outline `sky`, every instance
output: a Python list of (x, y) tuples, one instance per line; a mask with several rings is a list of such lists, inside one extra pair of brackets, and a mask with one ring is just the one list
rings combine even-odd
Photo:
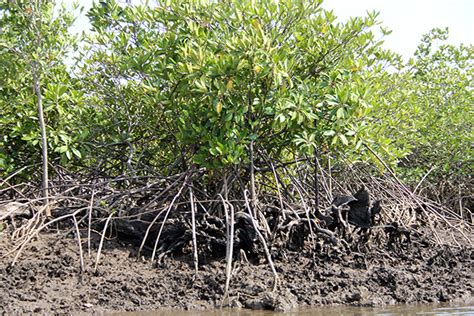
[[(462, 43), (469, 44), (474, 44), (474, 0), (324, 0), (323, 5), (324, 9), (333, 10), (341, 22), (352, 16), (364, 16), (366, 12), (374, 10), (380, 12), (379, 19), (383, 22), (383, 26), (393, 31), (390, 35), (386, 37), (384, 46), (401, 54), (407, 59), (412, 56), (418, 45), (423, 34), (436, 27), (443, 28), (448, 26), (450, 33), (449, 43), (458, 44)], [(89, 26), (87, 18), (83, 15), (76, 21), (75, 30), (87, 30)], [(91, 6), (93, 0), (84, 0), (80, 1), (86, 10)], [(65, 0), (67, 4), (73, 0)], [(118, 2), (126, 2), (126, 0), (118, 0)]]
[(351, 16), (363, 16), (366, 11), (374, 10), (380, 12), (379, 19), (383, 22), (383, 26), (388, 28), (393, 31), (390, 35), (385, 38), (385, 47), (394, 50), (401, 54), (406, 58), (411, 57), (416, 49), (423, 35), (433, 28), (437, 27), (441, 28), (448, 27), (450, 35), (448, 43), (458, 44), (462, 43), (469, 44), (474, 44), (474, 0), (324, 0), (323, 7), (334, 10), (335, 14), (343, 20)]

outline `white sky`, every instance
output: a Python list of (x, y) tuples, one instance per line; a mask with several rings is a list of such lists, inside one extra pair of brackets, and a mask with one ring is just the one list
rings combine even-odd
[[(436, 27), (442, 28), (449, 27), (450, 35), (450, 43), (461, 44), (459, 43), (474, 44), (474, 0), (325, 0), (322, 6), (326, 9), (332, 9), (341, 21), (353, 16), (363, 16), (368, 11), (374, 10), (380, 12), (379, 20), (383, 21), (383, 26), (394, 32), (385, 38), (385, 47), (400, 53), (406, 58), (411, 57), (415, 50), (423, 34)], [(76, 30), (88, 30), (88, 19), (82, 15), (76, 22)], [(93, 0), (83, 0), (79, 3), (84, 6), (86, 10), (91, 6)], [(67, 4), (73, 0), (65, 0)], [(124, 0), (118, 0), (118, 2), (127, 2)]]
[(411, 57), (419, 43), (423, 34), (436, 27), (443, 28), (448, 26), (450, 34), (448, 42), (456, 44), (464, 43), (467, 44), (473, 44), (474, 36), (474, 0), (325, 0), (322, 6), (328, 9), (333, 9), (336, 15), (342, 19), (346, 19), (351, 16), (362, 16), (368, 10), (374, 10), (380, 12), (379, 20), (383, 21), (383, 26), (388, 28), (393, 31), (389, 36), (385, 37), (385, 47), (389, 48), (400, 53), (406, 57)]

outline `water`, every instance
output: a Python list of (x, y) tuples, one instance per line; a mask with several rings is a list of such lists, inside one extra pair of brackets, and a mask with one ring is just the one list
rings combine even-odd
[(133, 312), (115, 313), (112, 315), (121, 316), (212, 316), (329, 316), (344, 315), (367, 316), (424, 315), (436, 316), (455, 315), (470, 315), (474, 316), (474, 305), (467, 306), (459, 305), (446, 306), (440, 305), (401, 305), (397, 306), (392, 306), (376, 308), (368, 308), (347, 306), (333, 307), (321, 307), (305, 309), (301, 309), (296, 311), (281, 313), (277, 313), (269, 311), (235, 310), (199, 311), (188, 311), (164, 310), (141, 312)]

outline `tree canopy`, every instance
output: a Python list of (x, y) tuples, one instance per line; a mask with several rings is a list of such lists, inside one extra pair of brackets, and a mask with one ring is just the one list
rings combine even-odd
[[(215, 1), (158, 1), (154, 4), (126, 5), (110, 0), (96, 2), (88, 14), (92, 28), (80, 44), (70, 30), (75, 15), (51, 0), (23, 1), (1, 1), (0, 10), (1, 41), (0, 86), (0, 176), (4, 177), (21, 168), (39, 162), (40, 135), (33, 92), (31, 67), (38, 64), (46, 122), (48, 143), (53, 162), (72, 170), (94, 169), (108, 175), (144, 175), (154, 172), (169, 174), (183, 172), (192, 167), (205, 168), (208, 175), (235, 170), (247, 171), (251, 164), (261, 169), (270, 161), (282, 163), (308, 158), (315, 149), (335, 157), (335, 162), (368, 162), (381, 165), (373, 151), (400, 174), (406, 181), (416, 183), (429, 172), (435, 181), (456, 175), (454, 186), (461, 185), (472, 172), (472, 105), (473, 71), (472, 46), (437, 45), (448, 37), (447, 30), (436, 29), (424, 36), (415, 55), (406, 63), (399, 54), (382, 48), (383, 37), (390, 33), (380, 23), (375, 12), (340, 23), (334, 13), (321, 8), (322, 1), (309, 0)], [(74, 62), (68, 62), (71, 50), (76, 51)]]

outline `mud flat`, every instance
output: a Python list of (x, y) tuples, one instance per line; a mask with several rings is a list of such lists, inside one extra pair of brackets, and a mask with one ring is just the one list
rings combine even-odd
[[(146, 257), (137, 258), (135, 245), (116, 239), (106, 240), (98, 270), (94, 274), (94, 265), (98, 241), (92, 242), (93, 250), (90, 257), (84, 247), (85, 272), (80, 273), (80, 260), (77, 239), (52, 232), (41, 234), (27, 246), (15, 265), (11, 266), (12, 256), (5, 256), (12, 246), (6, 233), (0, 233), (0, 294), (0, 313), (57, 313), (155, 310), (169, 308), (188, 309), (213, 309), (221, 306), (224, 291), (225, 275), (225, 258), (220, 258), (200, 256), (199, 274), (195, 276), (191, 251), (172, 254), (159, 265), (152, 265)], [(272, 274), (265, 258), (235, 258), (230, 286), (230, 305), (237, 308), (266, 309), (281, 311), (304, 306), (334, 305), (347, 304), (361, 306), (379, 306), (397, 304), (448, 302), (473, 304), (473, 284), (472, 277), (474, 253), (472, 247), (466, 246), (456, 248), (431, 245), (427, 243), (420, 242), (394, 248), (371, 247), (356, 251), (345, 252), (335, 247), (324, 247), (311, 251), (308, 246), (298, 252), (284, 251), (272, 254), (280, 282), (276, 290), (272, 292)]]

